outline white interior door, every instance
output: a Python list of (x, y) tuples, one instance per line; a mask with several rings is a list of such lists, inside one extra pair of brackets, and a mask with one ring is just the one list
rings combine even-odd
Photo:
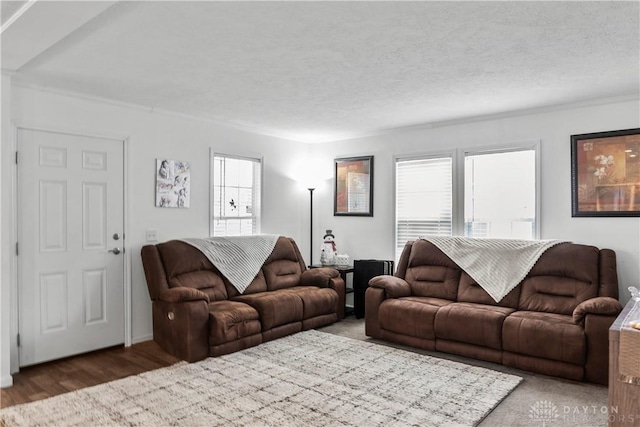
[(124, 343), (124, 293), (123, 222), (124, 218), (123, 193), (123, 141), (119, 141), (59, 133), (19, 129), (18, 134), (18, 263), (20, 366), (25, 366)]

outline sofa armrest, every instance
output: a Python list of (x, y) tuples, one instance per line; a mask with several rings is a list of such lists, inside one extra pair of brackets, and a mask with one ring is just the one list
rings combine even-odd
[(301, 276), (300, 281), (300, 286), (314, 286), (323, 288), (332, 287), (331, 284), (333, 278), (339, 277), (339, 272), (334, 269), (326, 267), (322, 267), (320, 268), (315, 268), (304, 271)]
[[(165, 351), (183, 360), (194, 362), (209, 357), (209, 305), (206, 300), (199, 299), (190, 301), (170, 302), (159, 300), (153, 301), (153, 338)], [(178, 295), (176, 291), (171, 295)]]
[(160, 294), (161, 293), (169, 288), (167, 281), (166, 275), (160, 255), (156, 245), (144, 245), (141, 250), (141, 258), (150, 297), (152, 301), (157, 300)]
[(208, 304), (210, 300), (208, 295), (198, 289), (186, 287), (175, 287), (162, 291), (159, 296), (159, 300), (164, 302), (175, 303), (190, 301), (204, 300)]
[(369, 281), (369, 285), (375, 288), (384, 289), (386, 294), (386, 298), (394, 298), (407, 297), (411, 295), (411, 288), (409, 284), (401, 278), (389, 275), (381, 275), (373, 278)]
[(585, 330), (587, 350), (584, 375), (585, 380), (604, 385), (608, 383), (609, 350), (608, 341), (609, 329), (618, 315), (622, 310), (622, 306), (618, 300), (610, 297), (596, 297), (583, 302), (576, 307), (573, 313), (573, 321), (583, 326)]
[(578, 324), (582, 323), (587, 315), (590, 314), (608, 316), (617, 316), (622, 311), (623, 307), (619, 301), (610, 297), (597, 297), (582, 302), (573, 310), (573, 319), (574, 323)]

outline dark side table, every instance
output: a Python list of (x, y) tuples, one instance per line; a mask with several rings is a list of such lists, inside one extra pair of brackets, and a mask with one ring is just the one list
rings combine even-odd
[(369, 286), (369, 281), (374, 277), (381, 275), (393, 275), (394, 269), (394, 261), (388, 260), (362, 259), (364, 260), (354, 260), (354, 274), (353, 278), (354, 298), (354, 314), (357, 319), (365, 317), (365, 299), (366, 291)]
[[(308, 267), (311, 268), (316, 268), (325, 267), (332, 268), (338, 271), (341, 277), (345, 283), (345, 296), (348, 294), (353, 293), (354, 291), (353, 287), (347, 287), (347, 274), (353, 274), (354, 270), (354, 265), (328, 265), (314, 264)], [(345, 316), (350, 315), (354, 313), (354, 308), (346, 305), (345, 302)]]

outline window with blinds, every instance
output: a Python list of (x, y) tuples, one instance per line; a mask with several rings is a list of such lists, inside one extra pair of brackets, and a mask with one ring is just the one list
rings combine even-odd
[(406, 242), (427, 235), (452, 235), (453, 221), (453, 187), (452, 183), (453, 165), (452, 157), (432, 157), (416, 159), (396, 159), (396, 258), (398, 260)]
[[(532, 144), (527, 146), (507, 146), (483, 150), (467, 151), (459, 150), (447, 156), (431, 156), (396, 159), (396, 260), (398, 260), (406, 242), (422, 236), (435, 235), (451, 236), (463, 234), (468, 237), (535, 239), (539, 237), (539, 211), (537, 205), (539, 190), (537, 156), (539, 144)], [(462, 188), (453, 188), (455, 156), (464, 156), (464, 167), (455, 168), (455, 181), (463, 184)], [(465, 202), (453, 206), (454, 196)]]
[(213, 236), (242, 235), (260, 234), (261, 180), (261, 159), (234, 157), (214, 154), (212, 161), (212, 209), (210, 233)]

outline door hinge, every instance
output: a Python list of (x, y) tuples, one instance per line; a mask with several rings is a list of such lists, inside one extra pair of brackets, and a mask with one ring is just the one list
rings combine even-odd
[(17, 337), (17, 346), (20, 347), (21, 345), (20, 335), (18, 332)]
[(15, 163), (18, 164), (18, 151), (16, 151), (15, 154)]
[(20, 255), (19, 254), (19, 244), (17, 241), (15, 247), (16, 256)]

